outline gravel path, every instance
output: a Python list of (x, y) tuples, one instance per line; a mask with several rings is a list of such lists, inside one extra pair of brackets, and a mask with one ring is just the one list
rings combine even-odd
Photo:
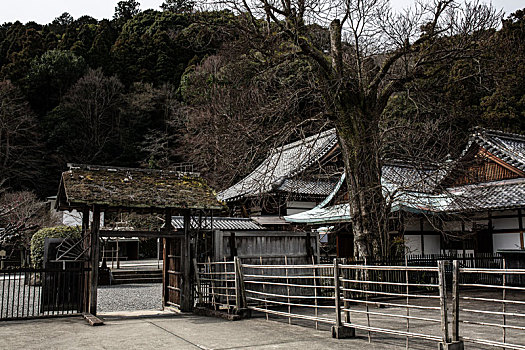
[(127, 284), (108, 286), (99, 286), (98, 291), (98, 301), (97, 310), (100, 312), (127, 311), (140, 310), (160, 310), (162, 301), (162, 283), (157, 283), (155, 284)]

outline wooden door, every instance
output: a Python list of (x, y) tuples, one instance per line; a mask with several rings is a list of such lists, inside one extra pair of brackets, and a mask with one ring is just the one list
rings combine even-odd
[(182, 280), (182, 272), (183, 274), (182, 265), (183, 247), (184, 237), (174, 237), (172, 238), (164, 238), (163, 243), (163, 306), (181, 308)]

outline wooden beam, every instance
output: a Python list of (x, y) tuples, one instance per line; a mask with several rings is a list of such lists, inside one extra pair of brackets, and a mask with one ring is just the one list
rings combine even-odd
[(503, 167), (515, 173), (521, 177), (525, 177), (525, 172), (522, 171), (511, 165), (507, 163), (484, 148), (480, 147), (480, 151), (479, 153), (483, 155), (487, 158), (493, 161)]
[(115, 237), (132, 238), (136, 237), (153, 238), (160, 238), (179, 237), (183, 236), (183, 232), (179, 231), (157, 231), (137, 230), (127, 231), (105, 230), (100, 230), (100, 236), (105, 238), (110, 237)]
[[(90, 289), (90, 284), (89, 277), (90, 275), (88, 271), (90, 267), (90, 260), (84, 261), (83, 266), (85, 270), (82, 272), (83, 276), (82, 283), (82, 311), (87, 312), (89, 307)], [(83, 249), (90, 252), (91, 242), (89, 230), (89, 216), (90, 212), (89, 208), (85, 207), (82, 211), (82, 229)]]
[(229, 239), (230, 256), (230, 260), (232, 260), (233, 261), (235, 256), (237, 256), (236, 239), (236, 237), (235, 232), (231, 232)]
[(182, 264), (183, 274), (182, 289), (180, 305), (183, 312), (187, 312), (191, 311), (192, 307), (192, 296), (191, 273), (191, 239), (190, 234), (191, 216), (190, 209), (184, 211), (183, 218), (184, 216), (184, 238), (182, 242)]
[(165, 224), (164, 228), (162, 232), (156, 232), (165, 235), (165, 238), (163, 238), (163, 289), (162, 293), (163, 307), (168, 306), (169, 298), (169, 292), (168, 288), (170, 285), (169, 267), (169, 262), (168, 255), (169, 249), (168, 245), (172, 242), (167, 238), (170, 234), (172, 230), (172, 223), (171, 221), (172, 213), (170, 209), (165, 209)]
[(169, 268), (168, 263), (169, 265), (168, 258), (168, 246), (167, 246), (169, 243), (167, 238), (163, 238), (162, 243), (163, 241), (163, 280), (162, 299), (162, 303), (163, 307), (167, 306), (168, 299), (168, 295), (167, 288), (169, 284), (169, 276), (168, 272)]
[(524, 234), (523, 227), (522, 214), (522, 210), (518, 208), (519, 229), (520, 231), (520, 241), (521, 249), (525, 249)]
[(92, 315), (96, 316), (97, 310), (97, 296), (98, 280), (99, 258), (100, 251), (99, 240), (100, 216), (100, 207), (94, 204), (93, 209), (93, 220), (91, 224), (91, 265), (90, 288), (89, 311)]
[(82, 315), (85, 320), (92, 326), (97, 326), (104, 325), (104, 322), (95, 316), (91, 314), (87, 313), (83, 313)]

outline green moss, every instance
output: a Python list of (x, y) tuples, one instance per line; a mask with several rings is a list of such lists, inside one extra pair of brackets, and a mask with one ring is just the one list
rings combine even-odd
[(33, 268), (42, 268), (43, 266), (45, 238), (66, 238), (81, 239), (81, 228), (78, 226), (57, 226), (55, 227), (45, 228), (41, 229), (34, 234), (31, 240), (31, 260)]

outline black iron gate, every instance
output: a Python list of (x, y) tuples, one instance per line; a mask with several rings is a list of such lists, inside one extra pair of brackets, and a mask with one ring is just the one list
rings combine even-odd
[(83, 304), (83, 297), (82, 288), (85, 274), (82, 267), (70, 267), (66, 269), (46, 268), (42, 269), (26, 268), (21, 268), (9, 270), (0, 270), (0, 320), (7, 320), (74, 315), (82, 314)]

